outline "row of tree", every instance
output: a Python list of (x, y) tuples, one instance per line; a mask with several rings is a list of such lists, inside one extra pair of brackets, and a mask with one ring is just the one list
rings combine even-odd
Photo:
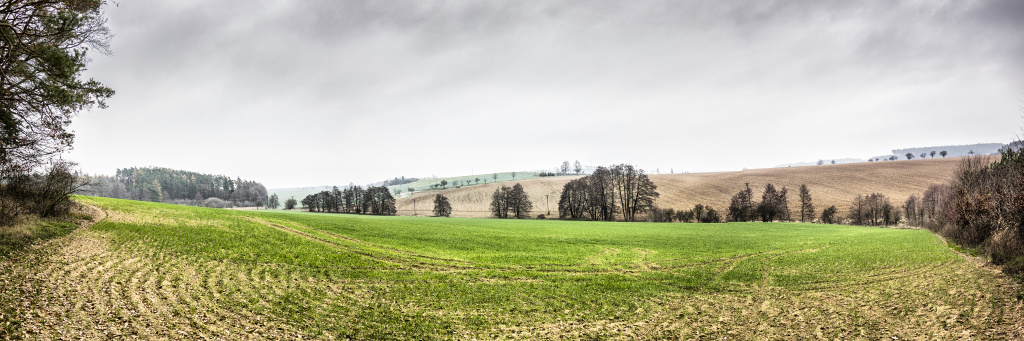
[(99, 175), (83, 175), (90, 185), (86, 187), (83, 194), (104, 197), (159, 202), (168, 202), (199, 205), (211, 197), (242, 206), (263, 206), (268, 200), (267, 191), (264, 185), (255, 181), (245, 180), (238, 178), (233, 179), (223, 175), (204, 174), (195, 172), (158, 167), (131, 168), (117, 169), (115, 176)]
[[(753, 200), (753, 193), (748, 183), (745, 188), (732, 197), (727, 216), (728, 221), (737, 222), (745, 222), (759, 220), (763, 222), (782, 221), (791, 221), (790, 212), (788, 206), (788, 189), (784, 186), (780, 191), (771, 183), (766, 184), (764, 191), (759, 202)], [(813, 210), (813, 206), (810, 203), (810, 196), (808, 191), (806, 198), (808, 206)], [(803, 213), (805, 208), (804, 203), (801, 203), (802, 218), (806, 217)], [(802, 195), (801, 200), (805, 199)]]
[(649, 211), (655, 207), (654, 202), (659, 196), (656, 186), (642, 170), (628, 164), (618, 164), (609, 168), (599, 167), (591, 174), (571, 181), (564, 185), (559, 200), (559, 216), (563, 219), (611, 221), (618, 216), (627, 221), (636, 221), (638, 215)]
[[(300, 202), (311, 212), (353, 213), (360, 214), (385, 215), (395, 215), (397, 211), (394, 198), (386, 186), (371, 186), (365, 189), (360, 186), (352, 186), (342, 189), (336, 186), (330, 191), (322, 191), (318, 193), (308, 195)], [(286, 209), (293, 209), (294, 205), (289, 206), (286, 201)]]
[[(556, 173), (559, 173), (556, 175), (568, 175), (572, 174), (579, 175), (583, 173), (583, 169), (582, 165), (579, 160), (576, 160), (574, 164), (571, 167), (569, 161), (566, 160), (558, 167)], [(570, 173), (571, 170), (574, 173)]]
[(651, 221), (656, 222), (672, 222), (676, 221), (684, 223), (689, 223), (693, 222), (702, 223), (720, 223), (724, 221), (719, 212), (709, 205), (696, 204), (694, 208), (689, 210), (659, 209), (656, 208), (651, 210)]

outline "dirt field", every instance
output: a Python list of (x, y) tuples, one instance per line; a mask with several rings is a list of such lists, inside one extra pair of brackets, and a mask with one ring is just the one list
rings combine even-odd
[[(656, 203), (660, 208), (689, 209), (698, 203), (710, 205), (722, 213), (727, 209), (731, 197), (744, 188), (744, 183), (749, 183), (757, 200), (768, 182), (779, 188), (786, 186), (789, 190), (790, 210), (797, 210), (799, 201), (798, 189), (801, 184), (806, 184), (810, 189), (817, 214), (830, 205), (835, 205), (844, 215), (851, 200), (858, 194), (882, 193), (889, 197), (893, 203), (899, 205), (911, 195), (920, 195), (931, 184), (943, 183), (949, 180), (962, 158), (945, 158), (798, 167), (757, 169), (732, 172), (669, 174), (651, 175), (661, 196)], [(487, 217), (491, 195), (496, 188), (515, 183), (507, 182), (435, 191), (418, 192), (412, 197), (398, 200), (397, 206), (399, 215), (431, 215), (434, 194), (443, 193), (451, 201), (454, 217)], [(557, 216), (557, 205), (562, 186), (576, 177), (567, 176), (526, 180), (521, 182), (534, 204), (533, 215), (541, 214)]]

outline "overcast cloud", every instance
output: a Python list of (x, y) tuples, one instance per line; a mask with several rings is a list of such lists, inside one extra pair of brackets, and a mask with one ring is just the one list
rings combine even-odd
[(1024, 1), (563, 1), (127, 1), (105, 8), (114, 37), (111, 56), (94, 55), (88, 75), (117, 90), (107, 109), (83, 113), (72, 125), (78, 136), (71, 157), (87, 172), (112, 174), (116, 168), (153, 165), (235, 176), (263, 182), (269, 188), (370, 182), (398, 176), (425, 177), (551, 168), (566, 160), (598, 165), (626, 162), (651, 170), (714, 171), (767, 167), (790, 162), (882, 155), (894, 148), (1009, 141), (1022, 125), (1020, 106), (1024, 92)]

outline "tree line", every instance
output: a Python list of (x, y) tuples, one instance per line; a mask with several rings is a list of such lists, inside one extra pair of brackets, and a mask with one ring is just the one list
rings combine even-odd
[(624, 221), (636, 221), (638, 215), (648, 212), (655, 207), (654, 202), (659, 196), (656, 186), (642, 170), (628, 164), (618, 164), (608, 168), (598, 167), (592, 174), (570, 181), (563, 186), (558, 205), (559, 217), (563, 219), (611, 221), (620, 215)]
[(117, 169), (114, 176), (100, 175), (82, 175), (90, 185), (84, 189), (83, 194), (97, 196), (124, 199), (182, 204), (201, 206), (216, 206), (226, 202), (236, 206), (252, 206), (263, 207), (268, 201), (267, 190), (261, 183), (236, 177), (235, 179), (222, 175), (205, 174), (189, 171), (158, 167), (131, 168)]
[(904, 204), (904, 212), (910, 224), (925, 227), (964, 247), (980, 250), (995, 264), (1002, 266), (1005, 273), (1015, 276), (1024, 276), (1024, 152), (1005, 147), (1001, 152), (1001, 157), (995, 160), (979, 156), (969, 157), (962, 160), (949, 183), (932, 185), (919, 196), (911, 196)]
[[(312, 212), (349, 213), (379, 215), (395, 215), (397, 211), (394, 198), (386, 186), (371, 186), (364, 189), (360, 186), (351, 186), (341, 189), (336, 186), (330, 191), (322, 191), (318, 193), (307, 195), (301, 202), (305, 208)], [(293, 209), (295, 204), (286, 202), (286, 209)]]

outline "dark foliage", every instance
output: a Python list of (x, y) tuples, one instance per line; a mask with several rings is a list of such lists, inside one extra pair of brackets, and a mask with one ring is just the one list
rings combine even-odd
[(753, 220), (755, 216), (755, 204), (752, 200), (753, 196), (749, 183), (745, 184), (745, 188), (732, 197), (730, 205), (728, 209), (727, 220), (733, 222), (748, 222)]
[(262, 206), (268, 201), (267, 190), (261, 183), (237, 178), (233, 179), (223, 175), (204, 174), (195, 172), (156, 167), (118, 169), (113, 177), (104, 175), (86, 176), (90, 185), (83, 194), (89, 195), (125, 199), (160, 202), (190, 203), (199, 206), (205, 199), (214, 198), (230, 202), (235, 205), (246, 206)]
[(440, 194), (436, 194), (434, 201), (434, 206), (433, 210), (434, 216), (441, 217), (450, 217), (452, 210), (451, 204), (446, 196)]
[(833, 205), (823, 210), (820, 219), (821, 223), (830, 224), (842, 224), (841, 218), (837, 215), (837, 208)]

